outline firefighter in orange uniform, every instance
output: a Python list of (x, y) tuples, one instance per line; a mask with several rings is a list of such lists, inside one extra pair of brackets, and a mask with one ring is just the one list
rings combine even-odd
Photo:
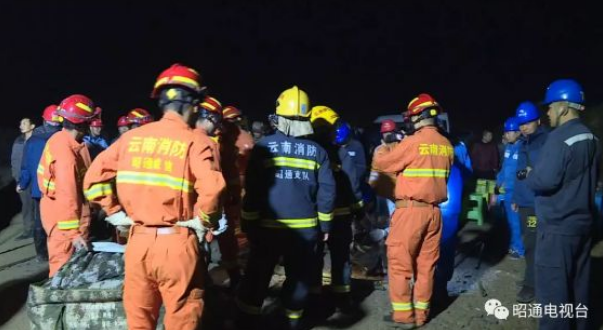
[(85, 177), (84, 186), (87, 199), (101, 205), (108, 215), (106, 221), (116, 226), (131, 226), (127, 249), (125, 254), (124, 307), (126, 314), (128, 329), (155, 329), (162, 301), (166, 311), (164, 322), (166, 329), (195, 329), (199, 328), (204, 304), (203, 299), (206, 266), (201, 254), (199, 242), (203, 243), (206, 231), (214, 228), (220, 215), (219, 200), (225, 185), (221, 172), (215, 169), (211, 146), (202, 140), (192, 129), (204, 88), (200, 85), (198, 72), (177, 63), (160, 74), (151, 97), (156, 98), (164, 114), (161, 120), (137, 128), (126, 133), (114, 144), (96, 158)]
[(38, 167), (38, 183), (42, 194), (40, 205), (42, 224), (48, 237), (47, 241), (49, 257), (49, 276), (52, 277), (69, 259), (73, 253), (75, 248), (87, 248), (90, 220), (90, 208), (84, 197), (82, 189), (83, 178), (91, 162), (90, 155), (83, 139), (88, 130), (89, 124), (98, 114), (92, 101), (84, 95), (72, 95), (63, 100), (57, 110), (57, 114), (64, 118), (63, 125), (63, 130), (53, 135), (47, 142)]
[(238, 222), (238, 213), (232, 214), (239, 211), (236, 204), (232, 205), (229, 201), (240, 201), (241, 189), (239, 185), (239, 173), (235, 161), (238, 155), (237, 149), (232, 145), (224, 142), (219, 134), (223, 124), (222, 107), (221, 103), (216, 99), (212, 97), (206, 97), (201, 104), (200, 116), (197, 122), (197, 129), (201, 135), (211, 140), (214, 145), (215, 151), (219, 156), (216, 162), (222, 171), (225, 181), (233, 184), (228, 186), (223, 199), (224, 207), (227, 213), (220, 219), (218, 228), (211, 231), (211, 237), (216, 236), (218, 241), (221, 255), (221, 265), (228, 273), (230, 280), (230, 287), (235, 288), (239, 283), (241, 276), (238, 261), (238, 255), (239, 249), (235, 233), (235, 229)]
[[(395, 173), (383, 173), (376, 170), (373, 159), (371, 166), (371, 170), (368, 182), (378, 196), (385, 198), (389, 200), (394, 200), (394, 193), (396, 177)], [(388, 152), (394, 149), (402, 139), (401, 133), (397, 131), (395, 121), (388, 119), (381, 122), (380, 132), (382, 136), (382, 145), (377, 146), (375, 149), (374, 155), (378, 155), (382, 152), (378, 151), (383, 148)]]
[[(228, 192), (224, 204), (224, 211), (228, 226), (233, 229), (233, 234), (239, 236), (243, 235), (240, 231), (241, 202), (244, 192), (242, 188), (249, 158), (254, 142), (252, 135), (246, 131), (240, 128), (242, 117), (241, 111), (233, 106), (226, 106), (223, 110), (222, 132), (221, 136), (222, 166), (227, 180)], [(220, 240), (220, 248), (223, 254), (223, 266), (227, 269), (231, 282), (231, 287), (235, 286), (241, 279), (240, 270), (236, 257), (238, 252), (238, 245), (235, 245), (236, 240), (230, 240), (230, 233), (228, 233)], [(225, 241), (229, 242), (226, 244), (222, 243)]]
[[(438, 103), (429, 94), (421, 94), (410, 102), (405, 117), (408, 126), (407, 133), (412, 133), (390, 151), (386, 148), (380, 148), (373, 162), (377, 169), (383, 172), (397, 174), (397, 180), (395, 189), (396, 209), (393, 215), (389, 235), (386, 242), (387, 246), (390, 295), (393, 311), (393, 320), (399, 328), (412, 328), (426, 324), (428, 317), (432, 292), (435, 266), (439, 256), (439, 247), (442, 224), (441, 213), (438, 205), (447, 199), (447, 180), (453, 159), (453, 148), (450, 142), (436, 130), (436, 117), (441, 108)], [(415, 284), (411, 290), (410, 282), (414, 277)]]
[(135, 108), (129, 112), (126, 116), (127, 121), (129, 125), (129, 129), (133, 129), (145, 125), (154, 121), (153, 117), (147, 110), (140, 108)]

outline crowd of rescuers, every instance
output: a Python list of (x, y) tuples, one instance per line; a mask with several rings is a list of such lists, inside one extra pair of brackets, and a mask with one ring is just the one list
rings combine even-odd
[[(209, 241), (217, 240), (221, 255), (220, 264), (227, 272), (237, 309), (233, 320), (239, 329), (260, 328), (266, 324), (261, 312), (276, 264), (283, 263), (287, 275), (282, 287), (282, 319), (279, 328), (298, 329), (308, 327), (303, 316), (322, 295), (325, 248), (330, 252), (330, 286), (338, 314), (345, 315), (357, 312), (351, 293), (351, 246), (360, 231), (370, 238), (387, 242), (387, 271), (392, 312), (384, 320), (404, 329), (419, 327), (428, 322), (436, 276), (444, 276), (444, 288), (451, 275), (438, 275), (446, 266), (438, 261), (452, 221), (456, 234), (458, 219), (447, 216), (451, 176), (460, 165), (471, 169), (466, 146), (451, 139), (439, 126), (438, 117), (444, 110), (432, 95), (423, 93), (412, 99), (404, 112), (402, 129), (391, 120), (381, 123), (382, 144), (374, 151), (369, 174), (364, 147), (354, 138), (352, 128), (334, 109), (323, 105), (311, 106), (308, 94), (296, 86), (284, 90), (277, 98), (275, 110), (268, 118), (268, 124), (253, 122), (248, 133), (241, 111), (233, 106), (224, 106), (208, 93), (197, 70), (176, 63), (159, 74), (151, 94), (163, 116), (155, 121), (150, 112), (137, 107), (117, 120), (119, 136), (108, 143), (102, 132), (101, 110), (88, 96), (75, 94), (43, 110), (44, 129), (34, 129), (30, 122), (22, 122), (23, 142), (22, 162), (14, 174), (19, 192), (29, 191), (33, 215), (23, 236), (34, 237), (38, 259), (49, 261), (50, 278), (67, 262), (76, 249), (90, 249), (92, 222), (103, 220), (115, 227), (112, 238), (126, 245), (123, 303), (129, 329), (155, 329), (161, 304), (165, 307), (164, 323), (167, 329), (196, 329), (201, 325), (208, 263), (206, 256)], [(593, 220), (585, 214), (570, 225), (555, 210), (554, 203), (565, 203), (566, 194), (585, 196), (585, 200), (566, 207), (589, 209), (588, 194), (592, 192), (598, 151), (595, 137), (580, 123), (578, 115), (584, 108), (582, 88), (572, 80), (558, 80), (547, 89), (550, 119), (555, 129), (541, 148), (558, 148), (541, 161), (530, 155), (524, 168), (500, 176), (496, 190), (506, 188), (506, 194), (524, 184), (535, 196), (536, 214), (518, 200), (507, 210), (537, 221), (541, 236), (522, 242), (517, 230), (519, 216), (510, 217), (513, 253), (526, 255), (535, 248), (535, 280), (525, 279), (525, 286), (535, 289), (537, 299), (561, 303), (568, 291), (585, 298), (584, 284), (570, 284), (575, 278), (586, 279), (589, 264), (580, 247), (589, 246), (586, 229)], [(388, 200), (391, 218), (386, 229), (366, 226), (366, 195), (375, 192)], [(539, 118), (524, 103), (512, 122), (505, 123), (505, 131), (515, 132)], [(556, 254), (579, 257), (580, 265), (555, 262), (566, 278), (551, 292), (539, 278), (555, 283), (559, 278), (551, 269)], [(239, 263), (240, 242), (248, 242), (249, 254), (244, 270)], [(547, 328), (557, 321), (545, 317), (540, 323)], [(571, 238), (559, 234), (564, 226), (570, 226)], [(490, 165), (485, 163), (482, 173), (489, 176)], [(514, 143), (519, 134), (507, 134)], [(526, 139), (521, 148), (529, 148), (530, 139)], [(584, 181), (573, 181), (584, 175)]]

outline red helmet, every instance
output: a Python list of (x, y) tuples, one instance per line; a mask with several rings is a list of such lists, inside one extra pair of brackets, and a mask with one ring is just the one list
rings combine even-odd
[(206, 97), (205, 97), (201, 104), (201, 107), (209, 111), (222, 113), (222, 105), (216, 98), (208, 96)]
[(68, 97), (61, 102), (57, 110), (57, 114), (59, 115), (69, 122), (76, 124), (89, 123), (100, 114), (100, 108), (96, 108), (91, 99), (83, 95), (76, 94)]
[(168, 86), (178, 86), (187, 88), (199, 94), (204, 88), (201, 87), (199, 73), (193, 69), (176, 63), (161, 73), (157, 79), (151, 94), (151, 98), (158, 98), (161, 90)]
[(396, 125), (394, 121), (390, 119), (385, 119), (381, 124), (380, 133), (386, 133), (394, 131), (396, 129)]
[(120, 116), (117, 122), (117, 127), (121, 127), (128, 126), (129, 124), (129, 122), (126, 116)]
[(223, 115), (224, 119), (228, 120), (232, 120), (240, 118), (242, 115), (241, 111), (235, 107), (233, 106), (226, 106), (223, 110)]
[(137, 124), (141, 126), (149, 123), (153, 121), (153, 117), (151, 115), (147, 110), (140, 108), (135, 108), (128, 113), (126, 117), (128, 121), (129, 124)]
[(207, 95), (201, 104), (200, 118), (204, 118), (209, 120), (213, 122), (213, 123), (217, 125), (221, 124), (223, 117), (223, 112), (221, 103), (216, 99)]
[(429, 110), (425, 118), (429, 118), (434, 117), (441, 111), (441, 107), (433, 97), (425, 93), (420, 94), (409, 103), (408, 106), (407, 116), (409, 117), (419, 115)]
[(97, 118), (98, 119), (93, 119), (90, 123), (90, 127), (103, 127), (102, 120)]
[(44, 109), (42, 117), (47, 122), (57, 123), (61, 123), (64, 119), (58, 115), (57, 112), (58, 106), (56, 105), (49, 105)]

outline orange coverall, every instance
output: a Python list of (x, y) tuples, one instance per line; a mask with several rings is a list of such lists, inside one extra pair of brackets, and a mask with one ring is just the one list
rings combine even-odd
[[(441, 214), (438, 204), (447, 200), (447, 181), (454, 155), (453, 148), (449, 141), (439, 133), (435, 127), (429, 126), (422, 128), (412, 135), (406, 138), (390, 151), (386, 148), (380, 148), (374, 162), (377, 169), (389, 173), (397, 173), (397, 180), (395, 189), (396, 209), (392, 217), (390, 232), (386, 242), (387, 246), (390, 295), (393, 311), (394, 322), (424, 324), (428, 319), (435, 266), (439, 256), (439, 248), (441, 233)], [(411, 291), (410, 282), (414, 276), (415, 281), (414, 290)]]
[(194, 232), (186, 228), (173, 226), (176, 221), (189, 220), (198, 215), (207, 227), (212, 228), (221, 215), (219, 201), (225, 185), (221, 172), (215, 166), (210, 145), (198, 134), (194, 133), (178, 114), (168, 111), (162, 119), (128, 132), (95, 159), (84, 180), (84, 189), (88, 199), (101, 205), (109, 216), (123, 209), (135, 223), (131, 229), (125, 256), (124, 306), (129, 329), (155, 329), (162, 300), (166, 310), (164, 323), (167, 329), (198, 329), (203, 308), (204, 276), (206, 269), (204, 259), (200, 257), (199, 244)]
[(48, 236), (47, 242), (49, 255), (49, 277), (54, 276), (58, 269), (68, 261), (74, 251), (72, 241), (79, 236), (88, 239), (90, 220), (90, 207), (83, 195), (82, 184), (84, 176), (91, 162), (90, 156), (86, 144), (77, 142), (71, 134), (66, 131), (61, 131), (52, 136), (47, 142), (37, 170), (37, 179), (42, 195), (40, 203), (40, 210), (43, 227)]
[(240, 230), (241, 201), (243, 193), (242, 188), (244, 181), (244, 176), (251, 151), (254, 145), (253, 137), (247, 132), (239, 128), (236, 124), (224, 121), (223, 125), (225, 129), (220, 143), (222, 159), (221, 163), (227, 184), (227, 194), (224, 205), (224, 210), (228, 225), (228, 230), (217, 238), (221, 249), (223, 265), (232, 274), (238, 271), (238, 261), (237, 263), (238, 250), (237, 237), (243, 236)]
[[(369, 178), (369, 184), (375, 191), (378, 196), (386, 198), (390, 200), (394, 200), (394, 193), (396, 181), (396, 173), (385, 173), (378, 170), (375, 165), (375, 156), (381, 153), (385, 153), (389, 152), (394, 149), (398, 142), (377, 146), (375, 150)], [(387, 149), (384, 151), (379, 151), (383, 148)]]

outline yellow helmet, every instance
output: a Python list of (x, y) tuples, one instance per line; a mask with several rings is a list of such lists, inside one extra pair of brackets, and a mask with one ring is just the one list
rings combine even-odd
[(313, 124), (318, 120), (323, 119), (321, 120), (331, 125), (334, 125), (337, 120), (339, 119), (339, 115), (332, 109), (330, 107), (324, 106), (314, 106), (312, 109), (311, 113), (311, 117), (310, 119)]
[(278, 98), (276, 102), (276, 113), (278, 116), (289, 117), (297, 117), (308, 118), (310, 115), (310, 108), (308, 95), (304, 91), (300, 89), (296, 86), (295, 86), (282, 92)]

